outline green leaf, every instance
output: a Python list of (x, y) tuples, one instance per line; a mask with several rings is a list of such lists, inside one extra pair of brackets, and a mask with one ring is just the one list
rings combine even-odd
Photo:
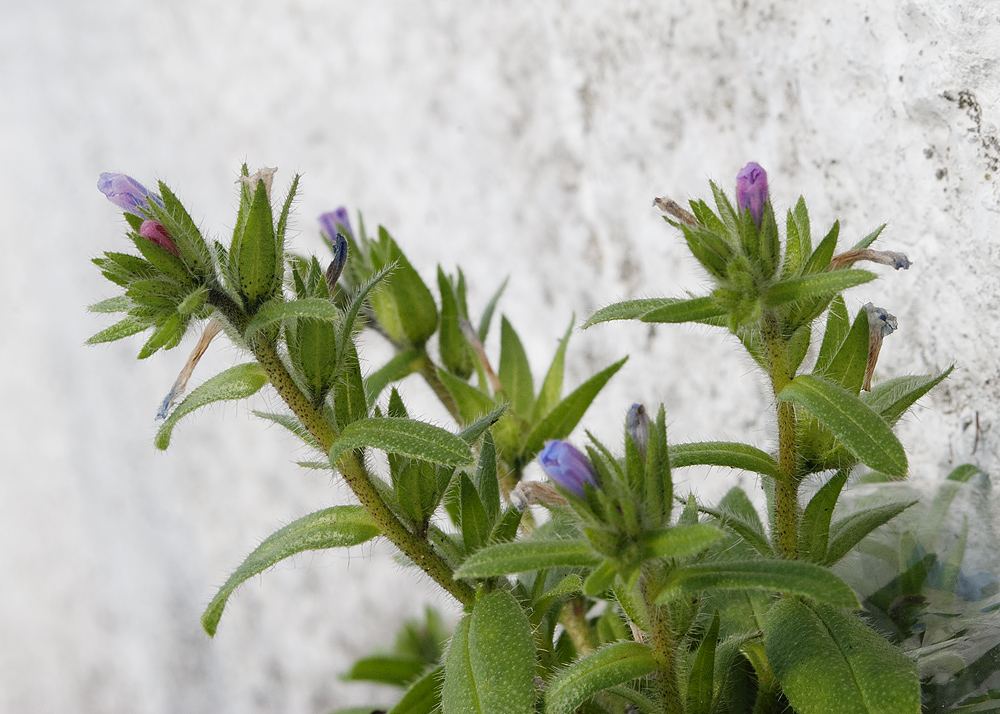
[[(280, 425), (298, 437), (307, 445), (318, 450), (322, 450), (319, 444), (298, 418), (290, 414), (284, 414), (263, 412), (254, 410), (254, 415)], [(328, 462), (322, 462), (318, 468), (325, 469), (331, 468)]]
[(400, 345), (418, 347), (422, 346), (438, 327), (438, 315), (437, 306), (430, 290), (385, 229), (380, 226), (378, 243), (372, 257), (378, 260), (375, 267), (380, 269), (395, 263), (395, 267), (387, 282), (386, 289), (377, 292), (371, 297), (373, 309), (379, 322), (393, 341)]
[(765, 306), (771, 308), (792, 302), (827, 296), (867, 282), (876, 278), (876, 274), (863, 270), (846, 269), (835, 271), (803, 276), (782, 281), (769, 288), (764, 297)]
[(534, 402), (534, 388), (528, 360), (520, 339), (506, 317), (501, 317), (501, 352), (498, 373), (505, 394), (510, 401), (514, 414), (526, 420), (530, 418)]
[(477, 552), (467, 559), (455, 573), (456, 578), (483, 578), (561, 566), (594, 566), (601, 560), (588, 541), (581, 539), (529, 540), (491, 545)]
[(124, 295), (114, 297), (110, 298), (91, 305), (87, 308), (89, 312), (100, 313), (115, 313), (128, 312), (134, 303)]
[(690, 672), (687, 693), (687, 701), (686, 714), (712, 714), (712, 708), (714, 689), (714, 675), (716, 650), (721, 622), (719, 612), (716, 611), (711, 624), (704, 636), (699, 646)]
[(911, 375), (891, 379), (874, 386), (871, 392), (862, 395), (861, 399), (891, 425), (894, 425), (910, 406), (948, 376), (954, 368), (950, 367), (938, 376), (919, 376)]
[(369, 681), (402, 687), (419, 677), (425, 666), (424, 662), (414, 659), (389, 656), (372, 656), (357, 660), (348, 672), (343, 675), (342, 679), (348, 681)]
[(709, 465), (722, 466), (750, 471), (780, 478), (781, 474), (777, 462), (769, 455), (756, 447), (736, 442), (695, 442), (670, 446), (670, 464), (673, 469), (693, 465)]
[(878, 227), (855, 244), (852, 249), (856, 250), (859, 249), (866, 249), (878, 238), (880, 234), (885, 228), (887, 224), (883, 224)]
[(869, 324), (867, 312), (863, 309), (858, 312), (850, 331), (830, 363), (820, 376), (842, 387), (856, 396), (860, 393), (867, 365), (869, 349)]
[(609, 321), (638, 319), (655, 309), (669, 306), (685, 300), (676, 298), (648, 298), (625, 301), (608, 305), (594, 313), (583, 325), (582, 330), (596, 324)]
[(248, 339), (261, 330), (290, 318), (308, 318), (336, 325), (341, 321), (341, 315), (337, 308), (328, 299), (316, 298), (306, 298), (287, 302), (279, 301), (269, 302), (256, 314), (247, 327), (246, 335)]
[(799, 531), (799, 550), (801, 558), (814, 562), (824, 562), (827, 555), (832, 514), (849, 474), (849, 469), (841, 469), (819, 489), (810, 500), (803, 514)]
[(778, 394), (778, 400), (790, 402), (801, 406), (818, 419), (854, 456), (873, 469), (897, 477), (905, 477), (907, 470), (907, 461), (905, 451), (885, 420), (859, 399), (842, 388), (811, 375), (798, 375)]
[(831, 528), (829, 547), (823, 564), (830, 566), (834, 564), (846, 555), (850, 550), (875, 529), (886, 523), (900, 513), (919, 501), (893, 503), (870, 508), (852, 514), (836, 522)]
[(154, 202), (148, 203), (150, 216), (161, 222), (179, 250), (182, 259), (190, 268), (193, 273), (205, 277), (211, 275), (213, 270), (211, 255), (193, 219), (171, 190), (162, 181), (159, 182), (160, 194), (164, 204), (164, 209)]
[(817, 274), (826, 271), (834, 254), (839, 234), (840, 225), (838, 220), (833, 225), (830, 230), (810, 257), (803, 271), (804, 274)]
[(464, 472), (460, 477), (460, 487), (459, 497), (461, 530), (466, 552), (471, 554), (479, 550), (487, 541), (491, 528), (491, 524), (479, 495), (470, 478)]
[(540, 451), (546, 441), (550, 439), (559, 439), (567, 437), (578, 423), (596, 396), (611, 378), (625, 364), (627, 357), (611, 365), (587, 380), (552, 409), (544, 419), (536, 425), (529, 435), (522, 453), (525, 459), (531, 458)]
[(495, 523), (500, 514), (501, 505), (495, 443), (491, 432), (486, 431), (480, 451), (478, 466), (475, 475), (475, 486), (491, 524)]
[(280, 284), (280, 277), (277, 273), (278, 258), (277, 245), (271, 208), (264, 181), (258, 181), (246, 223), (232, 252), (238, 264), (239, 290), (252, 309), (272, 296)]
[(366, 395), (369, 406), (373, 406), (378, 397), (386, 386), (403, 378), (419, 370), (421, 359), (423, 352), (417, 349), (408, 349), (398, 353), (379, 369), (369, 375), (364, 381)]
[(491, 321), (496, 305), (504, 291), (507, 285), (509, 278), (508, 276), (501, 284), (490, 300), (483, 312), (480, 321), (477, 332), (480, 342), (485, 343), (488, 334)]
[(441, 690), (444, 679), (444, 666), (438, 666), (433, 669), (416, 681), (393, 708), (389, 710), (386, 714), (431, 714), (439, 710), (441, 702)]
[(352, 341), (347, 341), (344, 351), (337, 356), (338, 370), (334, 377), (333, 393), (334, 399), (334, 410), (337, 421), (338, 427), (342, 429), (349, 424), (365, 418), (369, 414), (367, 397), (360, 367), (360, 363), (355, 345)]
[(673, 504), (673, 486), (670, 465), (670, 457), (666, 433), (666, 421), (664, 405), (660, 404), (655, 421), (650, 424), (649, 435), (645, 465), (643, 494), (645, 507), (653, 523), (670, 523)]
[(773, 557), (773, 550), (765, 534), (762, 522), (756, 510), (743, 490), (738, 487), (733, 487), (723, 498), (717, 509), (699, 506), (699, 510), (720, 520), (721, 525), (735, 532), (757, 551), (766, 557)]
[(284, 252), (286, 228), (291, 207), (296, 194), (300, 178), (300, 174), (295, 174), (291, 182), (280, 212), (276, 230), (276, 237), (280, 255)]
[(379, 534), (379, 530), (363, 506), (337, 506), (315, 512), (293, 522), (269, 536), (250, 554), (219, 590), (202, 615), (202, 626), (210, 636), (214, 636), (225, 605), (235, 588), (250, 578), (261, 573), (283, 559), (300, 552), (355, 545), (365, 542)]
[(887, 641), (853, 615), (823, 603), (804, 604), (792, 598), (775, 603), (765, 621), (765, 647), (768, 660), (791, 706), (802, 714), (920, 714), (920, 689), (916, 666)]
[(445, 676), (442, 694), (442, 709), (449, 714), (533, 714), (535, 697), (535, 651), (530, 624), (521, 607), (507, 590), (495, 590), (476, 602), (472, 614), (461, 620), (449, 646), (445, 662)]
[(447, 369), (461, 379), (467, 379), (473, 372), (475, 359), (471, 347), (462, 332), (459, 321), (459, 309), (452, 284), (439, 265), (437, 271), (438, 286), (441, 297), (441, 311), (440, 326), (438, 334), (439, 350), (442, 362)]
[(247, 398), (261, 389), (269, 381), (262, 367), (256, 363), (247, 363), (232, 367), (206, 381), (189, 394), (164, 421), (156, 435), (154, 443), (157, 449), (164, 450), (168, 447), (173, 428), (180, 419), (195, 410), (212, 402), (224, 400), (237, 400)]
[(712, 295), (684, 300), (679, 300), (672, 303), (649, 311), (640, 318), (643, 322), (654, 323), (679, 323), (692, 321), (697, 322), (716, 317), (726, 314), (726, 309)]
[(722, 537), (723, 533), (716, 527), (706, 523), (700, 523), (691, 525), (679, 525), (655, 531), (645, 533), (642, 540), (642, 547), (644, 559), (664, 557), (671, 558), (685, 558), (701, 552), (715, 543)]
[(759, 590), (802, 595), (843, 607), (855, 609), (860, 607), (856, 595), (845, 582), (828, 570), (817, 565), (800, 561), (762, 560), (715, 562), (679, 567), (670, 572), (656, 602), (665, 603), (683, 594), (707, 590)]
[(593, 598), (603, 598), (604, 593), (614, 582), (616, 577), (619, 573), (617, 564), (611, 560), (604, 560), (599, 565), (590, 572), (583, 584), (583, 593), (587, 596)]
[(111, 326), (102, 330), (89, 338), (85, 343), (90, 345), (116, 341), (141, 332), (151, 326), (144, 321), (131, 316), (128, 316)]
[(829, 307), (824, 335), (818, 355), (814, 371), (818, 373), (823, 372), (833, 359), (850, 330), (850, 322), (844, 298), (838, 294), (832, 301)]
[(545, 416), (558, 403), (561, 396), (563, 380), (565, 354), (568, 342), (573, 329), (574, 318), (571, 318), (569, 326), (557, 349), (552, 362), (541, 387), (532, 412), (531, 422), (536, 423)]
[(438, 368), (437, 375), (455, 401), (463, 424), (472, 423), (476, 418), (493, 410), (494, 403), (490, 396), (484, 393), (475, 387), (460, 379), (442, 369)]
[(458, 435), (467, 443), (471, 444), (475, 443), (484, 432), (498, 422), (504, 414), (506, 410), (506, 404), (501, 404), (478, 418), (471, 422), (460, 431)]
[(624, 641), (603, 646), (588, 656), (579, 659), (562, 671), (550, 682), (545, 694), (545, 714), (571, 714), (587, 699), (597, 693), (647, 675), (656, 668), (652, 652), (646, 644)]
[(346, 426), (329, 451), (331, 462), (335, 464), (345, 452), (364, 447), (372, 447), (386, 452), (451, 466), (471, 464), (474, 460), (468, 445), (457, 436), (443, 429), (424, 422), (408, 419), (387, 417), (362, 419)]

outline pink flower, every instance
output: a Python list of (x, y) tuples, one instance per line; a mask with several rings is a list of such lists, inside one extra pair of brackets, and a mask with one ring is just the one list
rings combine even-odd
[(173, 240), (160, 222), (151, 220), (146, 220), (141, 225), (139, 231), (140, 236), (167, 250), (179, 258), (179, 252)]
[(768, 200), (768, 188), (766, 171), (758, 164), (750, 161), (737, 175), (737, 185), (736, 192), (738, 207), (741, 214), (748, 208), (757, 227), (761, 227), (764, 208)]

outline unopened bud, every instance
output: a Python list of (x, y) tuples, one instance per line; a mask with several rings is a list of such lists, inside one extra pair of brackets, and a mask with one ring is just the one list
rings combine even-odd
[(179, 251), (176, 245), (164, 226), (159, 221), (147, 220), (141, 224), (139, 231), (140, 236), (161, 247), (179, 257)]
[(109, 173), (105, 172), (100, 174), (97, 188), (113, 203), (124, 211), (145, 218), (145, 210), (150, 199), (163, 208), (163, 203), (159, 196), (152, 193), (140, 183), (131, 177), (120, 173)]
[(637, 448), (641, 456), (645, 458), (647, 453), (649, 440), (649, 430), (650, 428), (648, 416), (644, 407), (642, 404), (633, 404), (629, 410), (627, 418), (627, 431), (629, 436)]
[(537, 458), (548, 478), (567, 491), (580, 498), (584, 498), (585, 494), (584, 484), (588, 483), (595, 488), (599, 487), (596, 473), (593, 467), (582, 453), (567, 442), (559, 440), (549, 440)]
[(757, 227), (761, 227), (765, 205), (768, 200), (768, 188), (766, 171), (758, 164), (750, 161), (737, 175), (737, 185), (736, 192), (738, 209), (741, 214), (746, 210), (750, 211), (753, 220)]
[(348, 244), (346, 239), (341, 233), (337, 233), (335, 237), (332, 241), (334, 257), (329, 265), (325, 275), (328, 288), (331, 295), (333, 294), (340, 277), (346, 264), (348, 253)]

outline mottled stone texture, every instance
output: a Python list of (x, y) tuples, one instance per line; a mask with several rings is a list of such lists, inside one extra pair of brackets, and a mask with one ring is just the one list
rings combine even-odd
[[(181, 425), (166, 456), (151, 449), (155, 410), (185, 359), (187, 347), (136, 364), (138, 342), (84, 349), (85, 337), (109, 323), (81, 308), (112, 293), (87, 258), (123, 244), (124, 222), (94, 186), (101, 171), (125, 171), (144, 183), (167, 180), (207, 230), (223, 238), (232, 225), (238, 162), (280, 167), (276, 187), (305, 172), (291, 244), (300, 251), (324, 251), (314, 217), (341, 204), (364, 209), (368, 222), (387, 225), (426, 278), (460, 260), (477, 310), (506, 274), (512, 278), (501, 309), (518, 327), (539, 380), (566, 324), (617, 298), (699, 291), (706, 281), (650, 204), (654, 196), (708, 197), (708, 177), (732, 189), (737, 171), (751, 159), (766, 167), (779, 212), (805, 194), (818, 232), (840, 217), (845, 244), (888, 220), (882, 248), (907, 252), (914, 266), (848, 293), (852, 313), (869, 300), (898, 316), (899, 330), (885, 341), (876, 379), (958, 365), (955, 372), (902, 426), (915, 480), (931, 482), (962, 461), (997, 471), (1000, 331), (1000, 151), (997, 72), (1000, 20), (989, 3), (917, 1), (835, 3), (620, 0), (534, 3), (260, 1), (150, 3), (45, 1), (6, 4), (0, 29), (0, 208), (5, 258), (0, 264), (4, 304), (0, 502), (0, 710), (24, 712), (321, 712), (339, 705), (391, 701), (394, 694), (338, 681), (351, 658), (369, 652), (426, 602), (452, 606), (380, 546), (299, 558), (248, 584), (231, 604), (214, 642), (199, 632), (198, 615), (214, 589), (261, 537), (303, 513), (349, 499), (343, 487), (294, 466), (296, 443), (279, 430), (251, 419), (246, 405), (213, 408)], [(666, 403), (671, 440), (742, 438), (767, 448), (768, 398), (730, 338), (704, 328), (612, 324), (573, 337), (568, 362), (570, 386), (628, 352), (633, 355), (583, 423), (616, 444), (630, 403)], [(709, 500), (753, 478), (717, 470), (679, 474), (678, 493), (692, 488)], [(402, 384), (412, 412), (448, 422), (421, 383)], [(243, 357), (217, 344), (194, 380)], [(369, 366), (387, 354), (374, 338)], [(264, 395), (253, 406), (275, 409), (276, 397)]]

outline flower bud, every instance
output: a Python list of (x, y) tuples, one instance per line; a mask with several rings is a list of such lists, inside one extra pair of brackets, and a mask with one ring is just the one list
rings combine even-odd
[(179, 257), (179, 250), (165, 228), (159, 221), (147, 220), (141, 224), (139, 231), (140, 236), (165, 249)]
[(764, 207), (768, 200), (768, 189), (766, 172), (758, 163), (750, 162), (737, 174), (737, 185), (736, 192), (738, 208), (741, 214), (748, 209), (758, 229), (761, 227)]
[(351, 226), (348, 213), (346, 207), (339, 207), (336, 210), (322, 214), (319, 218), (322, 233), (331, 243), (335, 243), (335, 238), (338, 233), (343, 233), (348, 236), (354, 236)]
[(549, 479), (579, 498), (584, 498), (585, 494), (584, 483), (590, 483), (593, 487), (598, 488), (597, 474), (585, 456), (578, 450), (567, 442), (559, 440), (551, 440), (546, 442), (544, 447), (538, 456), (538, 460)]
[(109, 200), (124, 211), (141, 217), (145, 217), (143, 210), (147, 206), (150, 198), (162, 207), (163, 203), (159, 197), (152, 193), (136, 180), (124, 174), (104, 172), (99, 175), (98, 188)]
[(332, 294), (342, 273), (347, 260), (348, 252), (348, 244), (344, 235), (338, 232), (332, 242), (334, 257), (327, 270), (325, 276), (329, 292)]
[(648, 416), (644, 407), (642, 404), (633, 404), (630, 408), (627, 417), (627, 432), (643, 458), (646, 456), (648, 449), (650, 426)]

